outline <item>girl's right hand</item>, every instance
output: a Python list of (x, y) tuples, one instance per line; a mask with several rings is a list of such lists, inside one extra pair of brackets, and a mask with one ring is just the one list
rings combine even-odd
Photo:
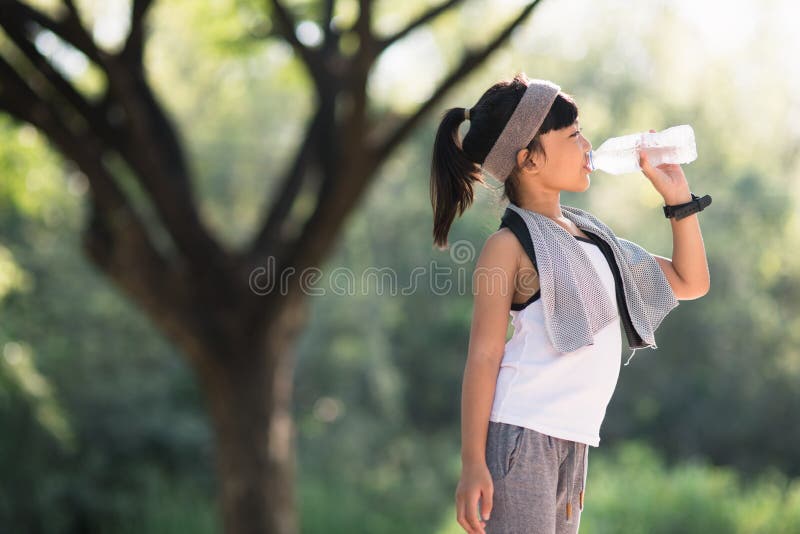
[[(485, 522), (482, 518), (488, 520), (492, 508), (493, 490), (493, 483), (490, 472), (485, 462), (481, 462), (470, 465), (465, 465), (462, 469), (462, 474), (456, 492), (456, 501), (457, 521), (468, 534), (485, 534)], [(478, 506), (479, 498), (481, 503), (481, 508), (479, 513)]]

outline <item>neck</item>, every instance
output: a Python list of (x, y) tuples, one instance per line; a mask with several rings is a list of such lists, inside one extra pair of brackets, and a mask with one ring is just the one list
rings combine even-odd
[(537, 191), (534, 195), (529, 192), (521, 192), (518, 206), (525, 209), (538, 213), (552, 219), (563, 219), (564, 217), (561, 209), (560, 198), (560, 192), (547, 192)]

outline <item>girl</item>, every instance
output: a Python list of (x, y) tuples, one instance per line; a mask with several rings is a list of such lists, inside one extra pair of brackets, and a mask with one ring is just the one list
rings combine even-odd
[[(679, 300), (696, 299), (709, 291), (710, 279), (698, 218), (693, 214), (710, 203), (709, 195), (701, 199), (692, 194), (680, 165), (651, 166), (643, 151), (640, 156), (640, 168), (665, 200), (664, 214), (672, 220), (673, 259), (652, 255), (634, 243), (617, 237), (610, 228), (586, 211), (560, 204), (560, 191), (584, 192), (590, 184), (587, 154), (592, 145), (581, 134), (575, 100), (550, 81), (530, 79), (523, 73), (490, 87), (472, 109), (452, 108), (444, 114), (434, 145), (430, 188), (434, 219), (434, 244), (444, 249), (451, 224), (472, 203), (474, 182), (484, 183), (482, 171), (503, 183), (508, 204), (498, 231), (489, 236), (479, 256), (473, 278), (474, 310), (462, 392), (462, 475), (455, 495), (458, 522), (468, 533), (536, 534), (577, 533), (583, 508), (589, 446), (599, 446), (599, 429), (619, 375), (623, 327), (630, 348), (656, 347), (654, 331)], [(458, 129), (468, 119), (470, 129), (460, 143)], [(509, 313), (514, 329), (511, 339), (505, 342)]]

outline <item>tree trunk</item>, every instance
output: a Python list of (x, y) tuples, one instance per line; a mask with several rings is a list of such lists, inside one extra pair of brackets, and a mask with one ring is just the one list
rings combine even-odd
[(215, 437), (215, 459), (218, 484), (218, 503), (226, 534), (297, 534), (299, 528), (295, 505), (295, 429), (291, 414), (292, 386), (292, 370), (294, 366), (294, 341), (306, 319), (306, 304), (299, 296), (282, 300), (268, 329), (254, 342), (238, 340), (230, 343), (231, 353), (206, 355), (200, 372)]

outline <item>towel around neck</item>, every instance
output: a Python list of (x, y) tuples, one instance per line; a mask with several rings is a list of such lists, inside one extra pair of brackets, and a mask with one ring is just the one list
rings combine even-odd
[[(509, 207), (521, 216), (529, 230), (535, 251), (546, 329), (551, 342), (558, 352), (567, 353), (593, 343), (593, 336), (615, 318), (617, 313), (587, 254), (569, 232), (547, 216), (510, 203)], [(618, 306), (627, 306), (632, 325), (646, 345), (657, 349), (654, 333), (666, 315), (679, 304), (663, 272), (654, 257), (642, 247), (630, 241), (617, 237), (609, 227), (587, 211), (574, 207), (561, 205), (562, 214), (579, 228), (600, 237), (610, 247), (620, 274), (625, 298)]]

